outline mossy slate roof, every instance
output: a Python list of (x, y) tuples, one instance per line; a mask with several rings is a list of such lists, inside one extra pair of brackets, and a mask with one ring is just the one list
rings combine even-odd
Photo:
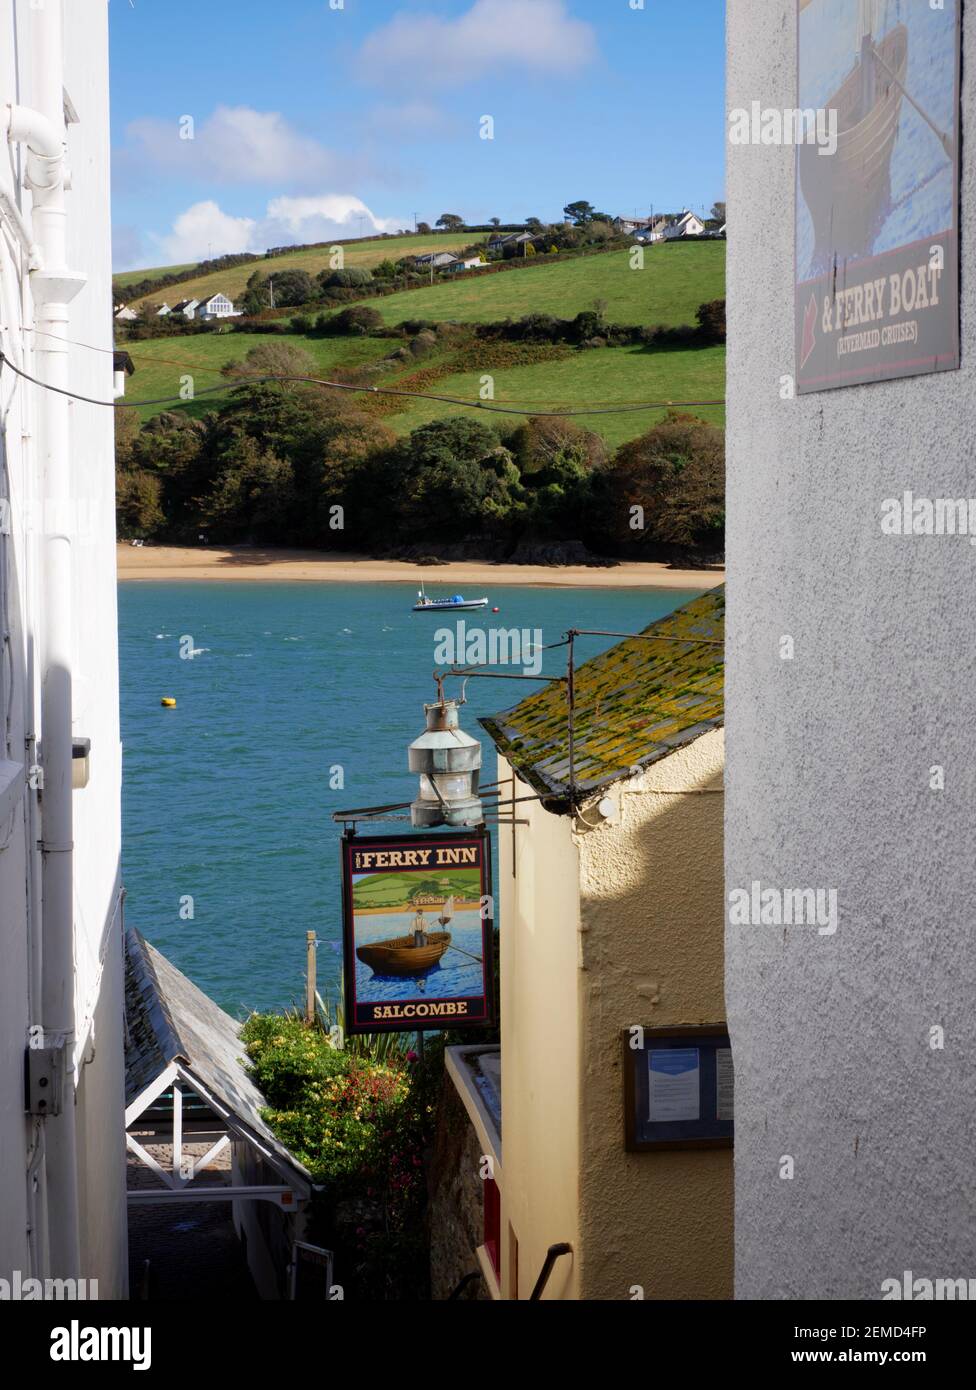
[[(575, 669), (574, 780), (578, 792), (591, 793), (628, 774), (631, 768), (648, 766), (724, 723), (724, 648), (713, 644), (724, 640), (725, 586), (705, 594), (644, 629), (640, 637), (628, 638)], [(516, 771), (539, 792), (554, 795), (549, 809), (567, 809), (569, 790), (569, 757), (566, 682), (554, 681), (507, 711), (479, 720)], [(576, 654), (585, 650), (586, 637), (575, 642)], [(652, 641), (648, 636), (681, 640)]]

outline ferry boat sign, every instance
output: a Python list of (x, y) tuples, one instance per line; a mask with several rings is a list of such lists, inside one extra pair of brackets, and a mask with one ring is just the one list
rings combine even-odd
[[(806, 113), (809, 138), (796, 144), (795, 386), (801, 394), (854, 384), (956, 369), (960, 365), (958, 224), (961, 0), (947, 0), (937, 9), (882, 0), (839, 6), (831, 0), (798, 0), (798, 118)], [(834, 135), (828, 147), (816, 142), (817, 112), (829, 112)]]

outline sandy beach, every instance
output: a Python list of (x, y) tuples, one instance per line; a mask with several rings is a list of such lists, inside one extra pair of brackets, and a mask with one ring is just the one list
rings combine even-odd
[(489, 563), (476, 561), (424, 567), (412, 563), (362, 558), (311, 551), (144, 546), (117, 545), (118, 579), (136, 581), (217, 580), (235, 582), (401, 582), (416, 585), (421, 577), (437, 592), (505, 585), (551, 587), (708, 589), (725, 582), (724, 569), (697, 570), (675, 569), (660, 563), (624, 563), (606, 569), (581, 566), (533, 566)]

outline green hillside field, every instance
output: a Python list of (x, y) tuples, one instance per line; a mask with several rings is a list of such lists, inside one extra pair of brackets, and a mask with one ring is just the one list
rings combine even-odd
[[(520, 410), (517, 415), (490, 414), (481, 404), (471, 406), (487, 420), (511, 426), (536, 412), (661, 401), (720, 399), (724, 396), (725, 350), (717, 347), (663, 351), (631, 346), (568, 352), (558, 361), (493, 370), (495, 401), (486, 403)], [(178, 394), (181, 375), (192, 374), (196, 391), (221, 383), (220, 367), (264, 342), (291, 344), (313, 355), (323, 376), (337, 369), (354, 369), (387, 356), (397, 344), (382, 338), (315, 339), (297, 335), (274, 336), (225, 334), (132, 343), (128, 346), (138, 371), (128, 382), (127, 396), (134, 401)], [(478, 402), (482, 373), (475, 369), (449, 374), (450, 352), (442, 351), (418, 364), (374, 377), (376, 386), (418, 390)], [(371, 393), (363, 398), (397, 434), (404, 434), (432, 420), (463, 411), (460, 406), (438, 401), (376, 398)], [(656, 409), (622, 414), (587, 414), (576, 418), (579, 424), (601, 435), (612, 449), (646, 431), (666, 414), (667, 406)], [(196, 416), (218, 408), (226, 398), (229, 391), (174, 406), (145, 406), (138, 411), (143, 421), (169, 407)], [(695, 408), (690, 412), (721, 426), (724, 422), (723, 406)]]
[(493, 274), (474, 271), (448, 283), (440, 283), (369, 301), (389, 326), (414, 318), (474, 322), (498, 321), (540, 312), (567, 319), (594, 307), (594, 301), (605, 301), (607, 320), (625, 325), (668, 325), (693, 324), (699, 304), (725, 297), (725, 242), (718, 240), (657, 245), (645, 249), (643, 270), (632, 269), (628, 250), (587, 255), (547, 265), (544, 259), (523, 269)]
[(445, 895), (477, 901), (481, 891), (480, 871), (476, 869), (457, 869), (450, 871), (432, 870), (403, 873), (391, 872), (370, 874), (355, 881), (353, 888), (353, 905), (355, 910), (362, 911), (401, 908), (409, 902), (411, 893), (428, 883)]
[[(618, 347), (574, 352), (559, 361), (492, 371), (496, 400), (485, 404), (526, 409), (518, 415), (482, 414), (485, 422), (519, 424), (535, 412), (579, 409), (587, 405), (608, 406), (642, 404), (648, 401), (719, 399), (724, 397), (725, 348), (717, 347), (653, 352), (639, 347)], [(575, 416), (575, 423), (602, 436), (612, 450), (645, 432), (667, 415), (668, 406), (619, 414), (586, 414)], [(459, 412), (459, 407), (418, 399), (384, 417), (386, 423), (401, 435), (442, 416)], [(481, 373), (470, 371), (442, 378), (428, 389), (437, 394), (478, 401)], [(724, 427), (724, 406), (690, 407), (687, 412)]]
[[(192, 375), (196, 392), (222, 383), (221, 370), (226, 363), (243, 359), (250, 350), (264, 343), (285, 344), (301, 348), (316, 360), (320, 372), (324, 375), (337, 368), (355, 368), (387, 356), (397, 344), (389, 340), (373, 338), (347, 338), (311, 339), (298, 334), (274, 335), (215, 333), (206, 335), (135, 341), (126, 345), (137, 371), (127, 382), (126, 396), (133, 401), (179, 395), (182, 375)], [(215, 394), (182, 404), (139, 407), (140, 418), (145, 420), (165, 409), (179, 409), (195, 417), (219, 408), (226, 398), (226, 393)]]
[(113, 275), (113, 283), (118, 287), (122, 288), (146, 279), (168, 274), (179, 274), (194, 268), (195, 263), (188, 263), (184, 264), (141, 269), (118, 273)]
[[(145, 301), (158, 304), (184, 299), (199, 298), (222, 292), (235, 301), (241, 296), (251, 276), (257, 272), (263, 277), (287, 270), (304, 270), (313, 277), (321, 270), (331, 268), (332, 248), (326, 245), (265, 258), (188, 280), (145, 296)], [(387, 259), (395, 260), (432, 251), (454, 251), (487, 240), (485, 233), (458, 232), (388, 237), (344, 245), (344, 266), (370, 269)], [(181, 271), (190, 267), (172, 266), (155, 270), (126, 272), (113, 278), (121, 288), (150, 276)]]
[[(631, 270), (627, 253), (609, 253), (490, 275), (474, 275), (442, 287), (421, 289), (370, 301), (390, 325), (411, 318), (484, 322), (542, 312), (568, 318), (602, 300), (609, 320), (629, 324), (693, 324), (698, 305), (724, 296), (724, 241), (677, 244), (649, 249), (643, 270)], [(489, 370), (494, 378), (495, 404), (525, 409), (521, 416), (555, 409), (724, 398), (725, 347), (656, 350), (630, 346), (558, 351), (555, 360)], [(395, 339), (372, 337), (313, 338), (298, 334), (273, 335), (222, 333), (137, 341), (126, 344), (138, 371), (126, 388), (131, 400), (178, 394), (181, 375), (193, 374), (196, 391), (221, 383), (220, 369), (264, 342), (292, 344), (312, 355), (322, 375), (363, 366), (389, 356), (399, 345)], [(463, 370), (451, 370), (455, 348), (442, 344), (431, 355), (370, 378), (377, 386), (419, 390), (478, 401), (482, 372), (471, 368), (472, 349), (468, 346)], [(420, 400), (403, 402), (369, 395), (367, 406), (399, 434), (462, 409), (449, 403)], [(616, 415), (586, 414), (577, 422), (603, 436), (612, 448), (639, 435), (663, 417), (667, 407)], [(219, 407), (226, 395), (213, 395), (177, 407), (195, 416)], [(692, 407), (690, 411), (718, 425), (724, 424), (724, 408)], [(518, 423), (518, 416), (492, 415), (497, 423)], [(166, 407), (142, 407), (143, 420)]]

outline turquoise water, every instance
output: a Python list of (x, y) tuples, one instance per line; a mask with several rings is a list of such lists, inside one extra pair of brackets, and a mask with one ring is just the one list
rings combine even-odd
[[(409, 612), (414, 587), (408, 584), (187, 583), (120, 583), (119, 602), (122, 725), (124, 742), (123, 869), (127, 891), (126, 918), (223, 1007), (232, 1012), (287, 1006), (303, 994), (306, 930), (319, 934), (319, 990), (335, 997), (341, 972), (339, 830), (330, 817), (337, 810), (413, 799), (417, 785), (406, 769), (406, 747), (423, 728), (422, 703), (433, 699), (434, 633), (447, 619)], [(467, 613), (467, 626), (541, 629), (543, 643), (558, 641), (568, 626), (636, 631), (696, 596), (694, 591), (492, 588), (488, 592), (499, 615)], [(529, 682), (471, 680), (461, 719), (485, 748), (483, 781), (495, 779), (494, 749), (475, 719), (509, 707), (537, 686)], [(553, 674), (564, 669), (565, 653), (548, 653), (542, 669)], [(579, 643), (592, 656), (615, 640), (590, 638)], [(410, 826), (386, 824), (375, 833), (394, 833)], [(177, 698), (175, 710), (159, 706), (164, 695)]]

